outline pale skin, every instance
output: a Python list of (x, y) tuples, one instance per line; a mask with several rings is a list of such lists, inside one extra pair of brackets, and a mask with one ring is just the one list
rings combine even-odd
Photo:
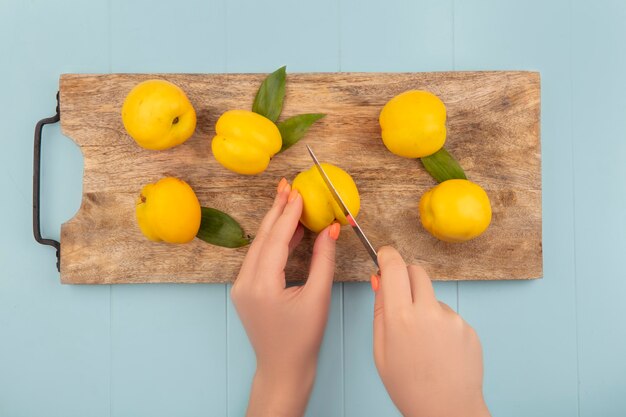
[[(294, 417), (303, 415), (314, 383), (319, 351), (327, 321), (335, 264), (335, 249), (340, 225), (333, 224), (320, 232), (315, 240), (307, 282), (302, 286), (286, 287), (285, 268), (289, 255), (302, 239), (303, 231), (299, 221), (302, 210), (302, 197), (282, 179), (274, 203), (266, 215), (246, 256), (231, 292), (232, 299), (256, 354), (257, 366), (251, 389), (247, 413), (248, 417)], [(374, 320), (374, 360), (380, 376), (393, 402), (404, 416), (420, 417), (490, 416), (482, 394), (482, 350), (477, 334), (465, 321), (448, 306), (436, 300), (431, 281), (424, 269), (415, 265), (407, 266), (399, 253), (392, 247), (383, 247), (377, 252), (381, 275), (372, 277), (372, 286), (375, 290)]]

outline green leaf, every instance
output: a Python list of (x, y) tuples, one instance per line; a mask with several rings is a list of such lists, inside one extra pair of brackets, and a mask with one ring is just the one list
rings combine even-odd
[(196, 237), (208, 243), (219, 246), (230, 248), (238, 248), (249, 244), (252, 239), (248, 236), (244, 235), (244, 232), (240, 225), (229, 215), (219, 210), (206, 207), (201, 207), (201, 224)]
[(252, 107), (252, 111), (266, 117), (274, 122), (278, 120), (282, 110), (285, 93), (286, 75), (286, 66), (283, 66), (266, 77), (266, 78), (261, 85), (257, 93)]
[(456, 160), (448, 153), (446, 149), (442, 147), (439, 151), (429, 156), (420, 158), (422, 163), (427, 172), (436, 180), (441, 183), (442, 182), (451, 179), (467, 179), (467, 178), (462, 168)]
[(284, 151), (296, 143), (302, 138), (313, 123), (325, 116), (325, 114), (300, 114), (287, 119), (281, 122), (277, 125), (282, 138), (282, 146), (280, 152)]

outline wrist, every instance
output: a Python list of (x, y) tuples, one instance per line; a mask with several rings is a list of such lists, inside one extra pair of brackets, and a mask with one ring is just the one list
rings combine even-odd
[(255, 373), (252, 385), (247, 415), (249, 417), (292, 417), (304, 415), (307, 403), (313, 387), (316, 371), (315, 366), (308, 367), (298, 370), (275, 367), (266, 367), (258, 365)]

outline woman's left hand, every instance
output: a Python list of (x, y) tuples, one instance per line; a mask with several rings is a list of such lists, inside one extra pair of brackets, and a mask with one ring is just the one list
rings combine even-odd
[(303, 207), (302, 197), (283, 179), (279, 184), (276, 198), (272, 207), (266, 215), (246, 256), (238, 276), (231, 290), (231, 297), (256, 354), (257, 367), (252, 387), (247, 416), (296, 416), (303, 415), (314, 382), (318, 355), (327, 322), (335, 264), (335, 243), (339, 235), (340, 225), (336, 222), (320, 232), (315, 241), (307, 282), (303, 286), (286, 287), (285, 268), (289, 255), (301, 240), (304, 232), (299, 222)]

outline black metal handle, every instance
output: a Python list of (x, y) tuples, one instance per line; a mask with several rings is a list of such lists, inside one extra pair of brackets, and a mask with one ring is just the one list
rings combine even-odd
[(56, 98), (57, 100), (56, 113), (54, 116), (40, 120), (36, 125), (34, 139), (34, 159), (33, 182), (33, 231), (35, 239), (40, 244), (53, 246), (56, 250), (57, 262), (57, 270), (60, 271), (60, 242), (52, 239), (45, 239), (41, 237), (40, 220), (40, 179), (41, 157), (41, 140), (43, 128), (46, 124), (52, 124), (60, 121), (59, 93), (57, 92)]

